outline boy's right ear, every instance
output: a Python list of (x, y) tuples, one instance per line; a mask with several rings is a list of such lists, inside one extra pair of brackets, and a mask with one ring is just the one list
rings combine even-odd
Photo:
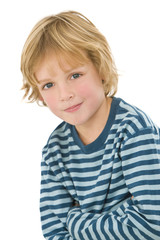
[(39, 97), (38, 97), (40, 101), (44, 102), (44, 100), (42, 96), (40, 94)]
[(39, 97), (39, 101), (41, 101), (42, 105), (45, 105), (46, 107), (46, 105), (42, 96), (40, 94)]

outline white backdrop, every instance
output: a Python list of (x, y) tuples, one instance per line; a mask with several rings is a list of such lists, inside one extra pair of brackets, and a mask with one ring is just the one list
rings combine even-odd
[(0, 228), (0, 239), (6, 240), (11, 239), (22, 240), (39, 240), (43, 239), (40, 226), (39, 205), (40, 168), (41, 154), (41, 150), (46, 142), (49, 135), (60, 121), (46, 108), (39, 107), (35, 104), (28, 104), (21, 101), (23, 93), (19, 90), (22, 84), (22, 76), (20, 72), (20, 59), (22, 48), (27, 37), (36, 22), (47, 15), (54, 14), (66, 10), (76, 10), (81, 12), (89, 18), (100, 30), (106, 37), (110, 45), (120, 74), (118, 96), (123, 98), (130, 103), (136, 105), (150, 115), (153, 120), (160, 126), (160, 96), (159, 98), (160, 87), (160, 0), (101, 0), (97, 1), (83, 0), (78, 1), (72, 0), (28, 0), (4, 0), (0, 5), (0, 102), (1, 106), (0, 111), (1, 115), (0, 130), (1, 147), (0, 151), (1, 155), (0, 162), (0, 217), (1, 221)]

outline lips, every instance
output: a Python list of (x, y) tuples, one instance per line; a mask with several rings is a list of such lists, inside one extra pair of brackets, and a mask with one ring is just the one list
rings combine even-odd
[(74, 112), (80, 109), (80, 108), (82, 104), (82, 103), (75, 105), (74, 105), (64, 110), (67, 112)]

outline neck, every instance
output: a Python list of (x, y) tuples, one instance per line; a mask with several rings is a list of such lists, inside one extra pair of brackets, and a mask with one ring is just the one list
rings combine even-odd
[(92, 119), (82, 126), (76, 126), (76, 129), (82, 142), (86, 145), (90, 144), (91, 143), (96, 140), (103, 130), (107, 122), (109, 116), (112, 99), (110, 98), (106, 98), (106, 99), (103, 104), (104, 105), (100, 108), (99, 113), (98, 111), (94, 117), (94, 120)]

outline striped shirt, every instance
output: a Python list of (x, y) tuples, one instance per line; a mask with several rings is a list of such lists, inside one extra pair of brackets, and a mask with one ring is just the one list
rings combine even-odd
[[(107, 240), (160, 240), (160, 130), (143, 111), (137, 108), (128, 104), (122, 99), (113, 97), (109, 118), (103, 131), (95, 141), (88, 145), (84, 145), (81, 141), (76, 131), (75, 127), (63, 121), (52, 133), (46, 145), (43, 149), (43, 156), (41, 166), (41, 193), (40, 206), (42, 229), (44, 237), (48, 240)], [(73, 206), (74, 201), (78, 202), (79, 206)]]

